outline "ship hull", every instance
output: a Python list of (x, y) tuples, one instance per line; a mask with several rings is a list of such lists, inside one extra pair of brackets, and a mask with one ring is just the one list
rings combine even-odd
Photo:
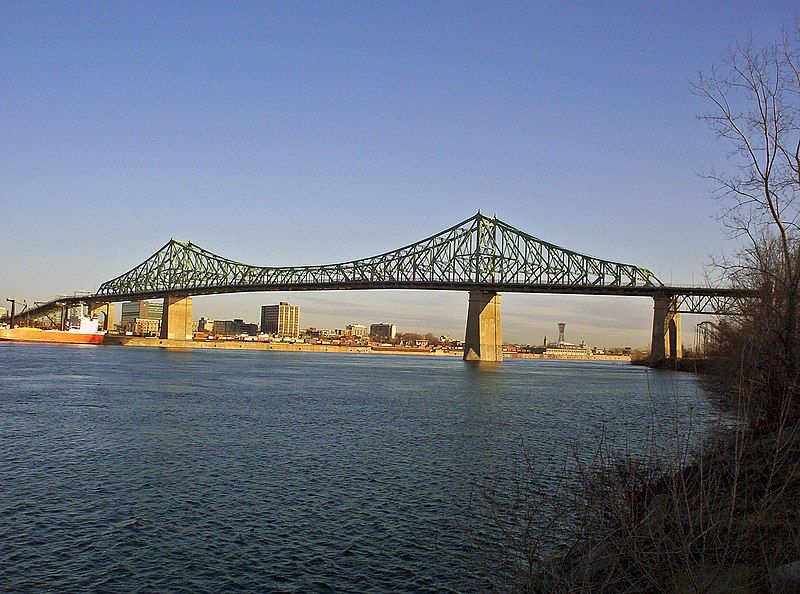
[(105, 333), (86, 333), (52, 330), (43, 330), (31, 328), (16, 328), (12, 329), (0, 329), (0, 341), (39, 343), (80, 344), (102, 344), (104, 339)]

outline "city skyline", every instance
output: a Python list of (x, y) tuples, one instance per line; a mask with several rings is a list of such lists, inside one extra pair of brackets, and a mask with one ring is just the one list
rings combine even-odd
[[(32, 205), (59, 216), (0, 222), (5, 241), (0, 256), (0, 291), (30, 301), (97, 286), (149, 256), (170, 237), (185, 239), (244, 262), (265, 265), (320, 264), (371, 255), (408, 244), (481, 210), (507, 220), (545, 240), (588, 254), (648, 267), (666, 283), (700, 282), (708, 255), (728, 248), (707, 183), (697, 174), (725, 165), (726, 150), (696, 118), (704, 107), (689, 91), (689, 81), (727, 48), (744, 38), (770, 39), (792, 15), (783, 3), (731, 3), (725, 14), (712, 5), (681, 4), (637, 9), (503, 6), (485, 3), (452, 10), (434, 5), (331, 7), (245, 6), (238, 12), (224, 6), (139, 8), (96, 4), (67, 8), (14, 4), (0, 26), (1, 82), (0, 199), (7, 207)], [(653, 304), (645, 299), (504, 295), (505, 337), (514, 343), (535, 339), (558, 318), (591, 342), (620, 346), (647, 343)], [(348, 312), (367, 312), (361, 320), (395, 319), (399, 327), (463, 334), (465, 294), (383, 291), (275, 295), (296, 302), (323, 327), (354, 321)], [(264, 294), (196, 298), (196, 315), (228, 319), (264, 300)], [(687, 336), (700, 317), (685, 317)]]

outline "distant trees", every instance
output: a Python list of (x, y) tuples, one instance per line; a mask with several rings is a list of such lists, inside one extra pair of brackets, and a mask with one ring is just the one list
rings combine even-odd
[(729, 257), (719, 257), (712, 262), (720, 275), (735, 285), (760, 289), (764, 299), (742, 312), (746, 316), (738, 323), (725, 322), (721, 326), (719, 356), (727, 359), (728, 367), (722, 375), (738, 378), (740, 385), (760, 393), (755, 417), (761, 421), (798, 415), (797, 397), (800, 345), (798, 327), (800, 303), (800, 112), (800, 29), (799, 23), (791, 34), (784, 34), (779, 41), (763, 49), (755, 48), (752, 41), (732, 49), (721, 67), (700, 75), (693, 91), (707, 101), (710, 110), (700, 116), (718, 136), (731, 146), (732, 171), (711, 172), (707, 177), (715, 183), (716, 196), (724, 206), (721, 220), (733, 237), (743, 240), (741, 249)]
[(406, 333), (397, 333), (397, 341), (406, 344), (414, 344), (418, 341), (424, 341), (429, 345), (434, 346), (440, 344), (439, 338), (430, 332), (423, 334), (411, 332)]
[(425, 336), (424, 338), (427, 342), (429, 345), (434, 346), (439, 344), (440, 342), (439, 338), (432, 333), (428, 332)]

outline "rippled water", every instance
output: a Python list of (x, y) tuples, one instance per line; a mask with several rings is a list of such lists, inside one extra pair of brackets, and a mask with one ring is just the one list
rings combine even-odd
[(634, 442), (646, 435), (653, 409), (667, 417), (703, 419), (714, 416), (691, 375), (650, 371), (617, 363), (510, 360), (497, 370), (475, 369), (457, 359), (391, 356), (149, 349), (2, 344), (0, 358), (0, 589), (23, 591), (345, 591), (349, 592), (470, 590), (481, 586), (475, 557), (465, 533), (467, 501), (476, 485), (504, 476), (520, 459), (522, 442), (540, 456), (568, 457), (574, 442), (588, 444), (603, 427)]

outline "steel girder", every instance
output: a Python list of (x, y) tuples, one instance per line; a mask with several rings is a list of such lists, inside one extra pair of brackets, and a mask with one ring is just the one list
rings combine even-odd
[(95, 298), (126, 297), (172, 293), (197, 294), (277, 289), (290, 290), (368, 288), (396, 288), (459, 289), (503, 286), (505, 290), (529, 290), (534, 287), (555, 290), (560, 288), (587, 289), (579, 292), (616, 293), (621, 289), (654, 288), (664, 286), (649, 270), (631, 265), (603, 260), (580, 254), (540, 240), (494, 218), (478, 214), (429, 238), (381, 255), (332, 265), (289, 267), (263, 267), (247, 265), (219, 256), (189, 242), (172, 240), (145, 261), (128, 272), (101, 285)]
[(678, 313), (717, 315), (741, 315), (748, 303), (759, 298), (751, 291), (738, 291), (730, 290), (729, 294), (688, 294), (676, 296), (676, 305)]

